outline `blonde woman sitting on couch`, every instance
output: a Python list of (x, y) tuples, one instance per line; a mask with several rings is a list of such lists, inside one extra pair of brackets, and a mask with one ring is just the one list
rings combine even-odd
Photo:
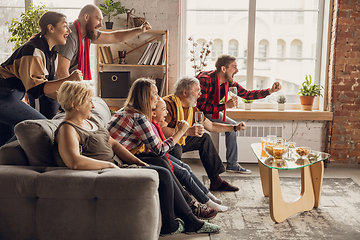
[[(77, 169), (90, 170), (108, 168), (123, 168), (131, 166), (142, 168), (154, 169), (158, 172), (160, 181), (158, 190), (159, 194), (162, 220), (161, 234), (174, 234), (183, 232), (210, 233), (219, 231), (220, 227), (216, 225), (201, 221), (195, 217), (186, 202), (178, 187), (167, 169), (161, 167), (149, 165), (137, 158), (111, 137), (108, 132), (96, 119), (91, 116), (91, 111), (94, 107), (92, 100), (94, 94), (90, 87), (86, 84), (81, 82), (64, 82), (58, 92), (58, 100), (62, 107), (65, 111), (66, 115), (63, 121), (59, 126), (55, 133), (55, 139), (61, 159), (59, 165), (64, 164), (71, 169)], [(81, 145), (82, 152), (80, 152), (79, 145)]]

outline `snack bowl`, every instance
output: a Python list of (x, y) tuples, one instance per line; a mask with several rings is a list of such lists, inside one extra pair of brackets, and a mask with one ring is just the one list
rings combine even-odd
[(274, 145), (273, 143), (265, 143), (264, 145), (264, 149), (265, 151), (268, 155), (269, 156), (273, 157), (274, 155), (273, 149)]
[(307, 158), (310, 153), (310, 148), (308, 147), (297, 147), (295, 150), (295, 154), (300, 158)]

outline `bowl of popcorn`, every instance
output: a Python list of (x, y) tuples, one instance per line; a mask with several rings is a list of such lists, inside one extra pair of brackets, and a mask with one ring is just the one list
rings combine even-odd
[(301, 158), (307, 158), (310, 152), (310, 148), (308, 147), (297, 147), (295, 151), (296, 155)]

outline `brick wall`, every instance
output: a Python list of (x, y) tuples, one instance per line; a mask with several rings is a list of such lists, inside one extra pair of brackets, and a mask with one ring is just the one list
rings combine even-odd
[(360, 1), (356, 0), (334, 0), (334, 14), (332, 42), (333, 50), (331, 57), (329, 93), (330, 108), (334, 113), (334, 119), (328, 128), (328, 146), (332, 161), (337, 163), (352, 164), (360, 163), (360, 70)]

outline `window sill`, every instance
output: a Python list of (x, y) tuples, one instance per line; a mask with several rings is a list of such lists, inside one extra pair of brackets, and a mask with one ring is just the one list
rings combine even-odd
[(311, 111), (291, 110), (280, 111), (273, 109), (274, 110), (266, 109), (254, 109), (250, 110), (238, 109), (227, 109), (226, 114), (229, 117), (235, 120), (237, 119), (242, 120), (282, 120), (306, 120), (333, 121), (333, 113), (328, 111), (321, 111), (315, 110)]

